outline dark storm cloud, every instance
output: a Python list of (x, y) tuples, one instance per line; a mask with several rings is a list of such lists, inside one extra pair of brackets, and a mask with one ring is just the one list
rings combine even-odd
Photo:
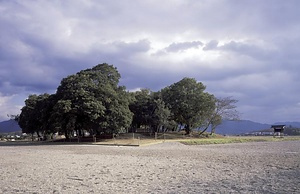
[(219, 45), (219, 41), (215, 40), (208, 42), (203, 48), (204, 51), (213, 51), (213, 50), (221, 52), (233, 52), (237, 55), (243, 55), (254, 58), (254, 59), (263, 60), (269, 60), (273, 58), (277, 56), (275, 55), (278, 50), (278, 45), (274, 45), (274, 44), (270, 45), (269, 46), (267, 42), (255, 42), (254, 40), (240, 41), (233, 41), (227, 42), (222, 45)]
[(15, 114), (29, 93), (53, 93), (63, 77), (104, 62), (115, 65), (122, 75), (121, 84), (132, 90), (138, 88), (148, 88), (158, 90), (185, 77), (194, 77), (206, 85), (208, 91), (218, 96), (233, 96), (239, 100), (239, 108), (245, 119), (267, 122), (283, 120), (299, 120), (294, 116), (300, 114), (300, 92), (299, 88), (300, 54), (300, 15), (299, 11), (300, 1), (296, 0), (262, 0), (229, 1), (225, 0), (195, 1), (190, 0), (168, 1), (125, 1), (81, 1), (77, 0), (55, 1), (0, 1), (0, 121), (11, 109)]

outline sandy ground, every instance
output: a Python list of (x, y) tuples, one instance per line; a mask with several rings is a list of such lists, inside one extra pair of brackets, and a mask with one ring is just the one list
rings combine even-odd
[(2, 146), (7, 144), (1, 142), (0, 151), (0, 193), (123, 193), (244, 193), (300, 193), (300, 140), (291, 142), (267, 142), (236, 144), (191, 146), (184, 145), (176, 142), (171, 142), (142, 147), (134, 147), (87, 145), (46, 145), (24, 146)]

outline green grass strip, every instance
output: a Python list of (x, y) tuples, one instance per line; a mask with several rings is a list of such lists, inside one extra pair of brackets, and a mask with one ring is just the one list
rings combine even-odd
[(266, 142), (285, 141), (300, 141), (300, 136), (295, 136), (293, 137), (276, 138), (270, 137), (230, 137), (218, 138), (198, 139), (184, 140), (180, 140), (180, 142), (186, 145), (199, 145), (218, 144), (224, 144), (237, 143), (256, 142)]

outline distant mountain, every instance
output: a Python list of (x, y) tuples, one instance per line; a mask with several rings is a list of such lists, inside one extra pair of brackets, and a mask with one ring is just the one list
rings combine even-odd
[(272, 126), (269, 124), (263, 124), (247, 120), (242, 120), (234, 121), (224, 120), (221, 125), (219, 125), (216, 129), (216, 133), (226, 135), (224, 134), (231, 135), (235, 135), (247, 133), (260, 130), (268, 129)]
[[(253, 132), (254, 131), (260, 131), (268, 129), (270, 129), (272, 124), (264, 124), (247, 120), (243, 120), (233, 121), (224, 120), (223, 123), (216, 128), (216, 133), (226, 135), (224, 134), (231, 135), (236, 135)], [(275, 125), (286, 125), (287, 127), (291, 126), (300, 128), (300, 122), (276, 122)]]
[(9, 120), (1, 122), (0, 123), (0, 133), (7, 133), (21, 131), (21, 129), (18, 124), (15, 120)]

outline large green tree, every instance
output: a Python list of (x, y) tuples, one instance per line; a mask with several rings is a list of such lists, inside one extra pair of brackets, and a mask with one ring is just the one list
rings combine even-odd
[(30, 133), (32, 134), (36, 132), (35, 125), (36, 121), (34, 116), (35, 112), (35, 108), (37, 101), (37, 95), (30, 95), (25, 101), (25, 106), (21, 109), (21, 113), (18, 119), (18, 123), (22, 129), (22, 132), (25, 133)]
[(23, 132), (30, 133), (37, 133), (39, 137), (41, 132), (42, 135), (58, 132), (65, 134), (67, 139), (76, 131), (77, 135), (82, 136), (85, 129), (94, 134), (105, 133), (117, 133), (129, 127), (132, 121), (132, 117), (133, 113), (129, 110), (130, 95), (124, 86), (119, 86), (120, 75), (116, 68), (105, 63), (96, 66), (90, 69), (83, 70), (75, 74), (62, 79), (56, 93), (52, 95), (47, 94), (37, 95), (30, 95), (26, 101), (18, 120)]
[(90, 130), (94, 133), (105, 132), (115, 133), (130, 126), (132, 115), (128, 107), (129, 103), (129, 95), (124, 86), (118, 86), (120, 75), (115, 67), (114, 67), (105, 63), (104, 64), (100, 64), (90, 69), (83, 70), (74, 75), (70, 75), (62, 80), (56, 94), (58, 99), (57, 103), (54, 107), (53, 115), (55, 115), (57, 127), (64, 131), (67, 136), (70, 131), (76, 130), (79, 136), (82, 134), (82, 130)]
[(133, 113), (134, 114), (132, 124), (132, 128), (140, 128), (141, 126), (145, 126), (155, 132), (157, 132), (162, 128), (164, 129), (170, 126), (171, 121), (170, 120), (170, 111), (169, 109), (164, 102), (161, 97), (161, 94), (158, 92), (153, 92), (148, 89), (140, 89), (142, 90), (132, 93), (133, 96), (133, 100), (130, 104), (130, 109)]
[(172, 113), (172, 119), (181, 125), (185, 127), (186, 134), (189, 134), (193, 128), (199, 127), (203, 125), (207, 118), (212, 113), (215, 108), (214, 96), (204, 91), (206, 88), (201, 82), (197, 82), (194, 78), (185, 78), (161, 90), (163, 101), (169, 106)]
[(160, 98), (154, 98), (153, 102), (155, 107), (155, 108), (152, 115), (152, 125), (155, 131), (158, 132), (161, 130), (163, 132), (167, 131), (167, 130), (175, 128), (176, 125), (174, 121), (171, 117), (171, 112), (164, 101)]
[(142, 89), (139, 91), (135, 91), (137, 92), (132, 93), (133, 97), (133, 99), (129, 106), (131, 111), (133, 114), (132, 128), (139, 128), (142, 126), (150, 126), (151, 124), (151, 116), (154, 108), (153, 105), (152, 101), (151, 92), (149, 89)]
[(42, 134), (44, 136), (48, 133), (49, 125), (48, 119), (50, 115), (50, 113), (52, 106), (52, 100), (51, 102), (52, 97), (51, 95), (44, 93), (46, 94), (36, 95), (30, 95), (25, 101), (25, 106), (20, 110), (22, 111), (19, 117), (18, 118), (18, 122), (21, 128), (23, 133), (37, 133), (37, 134), (39, 138)]

